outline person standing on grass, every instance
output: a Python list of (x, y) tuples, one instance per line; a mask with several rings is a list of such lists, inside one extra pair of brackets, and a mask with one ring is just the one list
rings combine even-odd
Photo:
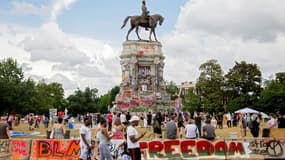
[(0, 124), (0, 139), (9, 139), (10, 137), (9, 133), (10, 134), (9, 126), (5, 119), (2, 119), (1, 117)]
[(284, 114), (282, 114), (278, 113), (278, 128), (285, 128), (285, 118)]
[(48, 128), (49, 124), (49, 118), (47, 116), (43, 116), (43, 123), (45, 128)]
[(112, 138), (113, 134), (109, 134), (108, 132), (107, 125), (107, 121), (103, 118), (101, 118), (100, 123), (100, 128), (97, 134), (98, 140), (99, 138), (99, 146), (100, 160), (113, 160), (109, 146), (111, 138)]
[(12, 114), (9, 114), (7, 122), (8, 122), (9, 128), (11, 130), (12, 130), (12, 126), (13, 120), (14, 118)]
[(226, 115), (227, 123), (227, 127), (230, 128), (231, 128), (231, 124), (232, 118), (230, 113), (229, 111)]
[(177, 118), (178, 122), (178, 135), (181, 136), (182, 136), (182, 128), (185, 128), (184, 123), (184, 119), (185, 121), (183, 114), (180, 112), (178, 115), (178, 120)]
[(32, 114), (31, 115), (30, 114), (28, 118), (29, 130), (33, 130), (34, 129), (33, 126), (34, 122), (34, 118)]
[(258, 118), (259, 118), (255, 113), (253, 116), (252, 114), (251, 126), (250, 130), (253, 137), (258, 137), (259, 135), (259, 122)]
[(201, 133), (202, 119), (200, 114), (198, 111), (197, 116), (194, 117), (196, 126), (198, 127), (199, 133)]
[(52, 129), (54, 132), (53, 138), (56, 139), (64, 139), (64, 136), (66, 132), (64, 127), (63, 120), (62, 118), (58, 118), (58, 122), (56, 124), (55, 122)]
[(41, 117), (40, 116), (36, 116), (35, 128), (39, 128), (40, 127)]
[(215, 116), (215, 118), (217, 122), (216, 128), (218, 128), (222, 129), (223, 128), (222, 121), (222, 115), (219, 111)]
[(127, 126), (129, 123), (130, 118), (131, 120), (131, 116), (130, 112), (127, 112), (126, 116)]
[(113, 135), (114, 133), (113, 139), (120, 139), (120, 140), (124, 139), (124, 133), (125, 127), (121, 122), (119, 118), (116, 118), (113, 125), (112, 129)]
[(130, 120), (131, 125), (127, 127), (127, 144), (129, 152), (131, 156), (132, 160), (141, 160), (141, 154), (140, 150), (139, 141), (146, 133), (145, 131), (141, 136), (138, 136), (138, 133), (135, 127), (138, 126), (139, 120), (140, 120), (138, 116), (132, 116)]
[(92, 122), (91, 117), (88, 116), (84, 118), (84, 125), (81, 126), (80, 131), (80, 160), (86, 160), (91, 159), (92, 155), (92, 151), (91, 138), (91, 132), (90, 128), (91, 122)]
[(124, 112), (123, 111), (120, 115), (120, 120), (122, 124), (127, 125), (128, 122), (127, 121), (126, 116)]
[(162, 130), (161, 125), (159, 120), (159, 116), (160, 115), (156, 114), (153, 120), (153, 129), (154, 135), (155, 137), (153, 138), (162, 138)]
[(245, 137), (246, 135), (247, 129), (247, 125), (246, 118), (244, 114), (241, 114), (240, 117), (239, 123), (241, 135), (241, 137)]
[(147, 115), (147, 123), (148, 127), (151, 127), (152, 117), (152, 115), (150, 111)]
[(266, 128), (270, 128), (268, 129), (272, 128), (276, 128), (277, 126), (277, 122), (276, 118), (277, 118), (275, 114), (271, 113), (269, 115), (270, 118), (268, 122), (267, 120), (266, 127)]

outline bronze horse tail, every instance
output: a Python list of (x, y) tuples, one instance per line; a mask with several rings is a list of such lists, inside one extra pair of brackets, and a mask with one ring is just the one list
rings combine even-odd
[(131, 19), (131, 16), (127, 16), (124, 21), (123, 26), (122, 24), (121, 29), (125, 27), (129, 19), (130, 17)]

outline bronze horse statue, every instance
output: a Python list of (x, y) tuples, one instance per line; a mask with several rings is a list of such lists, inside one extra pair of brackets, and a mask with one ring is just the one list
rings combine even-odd
[(124, 21), (124, 23), (121, 28), (125, 27), (129, 19), (130, 19), (130, 23), (131, 27), (128, 31), (126, 38), (127, 41), (128, 39), (128, 37), (131, 31), (135, 28), (136, 28), (136, 34), (139, 40), (142, 40), (139, 35), (138, 31), (139, 27), (150, 28), (149, 36), (149, 40), (152, 41), (151, 39), (151, 35), (153, 34), (156, 41), (158, 41), (156, 36), (155, 29), (159, 21), (159, 25), (163, 25), (162, 24), (164, 20), (164, 19), (161, 15), (157, 14), (156, 14), (149, 16), (149, 20), (146, 20), (144, 17), (140, 16), (127, 16)]

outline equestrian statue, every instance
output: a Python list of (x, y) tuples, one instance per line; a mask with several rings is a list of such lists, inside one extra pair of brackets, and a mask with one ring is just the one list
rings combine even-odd
[(146, 30), (150, 29), (149, 34), (149, 40), (152, 41), (151, 36), (153, 34), (156, 41), (158, 41), (156, 36), (155, 29), (158, 23), (160, 24), (161, 26), (164, 20), (163, 16), (159, 15), (160, 14), (149, 15), (149, 12), (146, 7), (145, 0), (143, 0), (142, 3), (142, 15), (130, 16), (128, 16), (126, 17), (122, 26), (121, 29), (125, 27), (129, 19), (130, 19), (130, 23), (131, 27), (128, 31), (126, 38), (127, 41), (130, 33), (133, 29), (136, 29), (136, 34), (139, 40), (142, 40), (139, 35), (138, 31), (139, 27), (142, 27), (146, 29)]

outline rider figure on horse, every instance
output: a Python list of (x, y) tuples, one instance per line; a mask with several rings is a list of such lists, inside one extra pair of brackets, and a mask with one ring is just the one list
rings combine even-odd
[[(149, 22), (150, 16), (149, 15), (149, 11), (147, 9), (145, 0), (142, 0), (142, 17), (144, 21)], [(148, 30), (147, 26), (146, 28), (145, 26), (145, 30)]]

